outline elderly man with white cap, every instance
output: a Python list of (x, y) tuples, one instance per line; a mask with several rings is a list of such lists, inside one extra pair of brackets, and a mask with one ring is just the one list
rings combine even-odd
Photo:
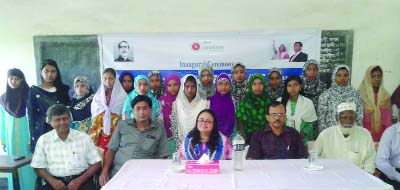
[(337, 115), (338, 125), (329, 127), (321, 132), (314, 145), (313, 149), (318, 152), (321, 158), (348, 159), (363, 170), (372, 174), (375, 170), (375, 159), (376, 153), (371, 135), (368, 130), (360, 126), (355, 126), (356, 114), (356, 104), (352, 102), (351, 103), (345, 102), (337, 105)]

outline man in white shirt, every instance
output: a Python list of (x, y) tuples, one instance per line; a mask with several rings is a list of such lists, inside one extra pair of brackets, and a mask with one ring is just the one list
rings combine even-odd
[(42, 188), (48, 190), (53, 189), (57, 190), (61, 189), (76, 190), (81, 190), (96, 189), (96, 188), (92, 179), (94, 174), (101, 166), (101, 158), (95, 146), (90, 137), (86, 134), (70, 128), (70, 120), (68, 108), (60, 104), (57, 104), (50, 107), (47, 112), (47, 122), (55, 129), (42, 135), (38, 140), (31, 164), (37, 173), (37, 175), (45, 180), (47, 184)]
[(383, 134), (380, 140), (376, 160), (376, 166), (382, 173), (380, 178), (386, 182), (390, 184), (396, 189), (400, 189), (400, 122), (397, 123), (386, 129)]
[(337, 115), (339, 125), (329, 127), (321, 132), (314, 145), (314, 149), (318, 152), (321, 158), (345, 159), (349, 160), (362, 169), (372, 174), (375, 170), (375, 159), (376, 153), (370, 132), (366, 129), (362, 127), (354, 125), (356, 117), (355, 110), (356, 112), (356, 104), (352, 102), (350, 103), (345, 102), (337, 105), (338, 115)]

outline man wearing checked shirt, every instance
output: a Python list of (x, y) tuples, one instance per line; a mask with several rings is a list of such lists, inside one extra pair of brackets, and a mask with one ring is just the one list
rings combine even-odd
[(101, 158), (95, 146), (90, 137), (86, 134), (70, 128), (70, 120), (68, 108), (60, 104), (57, 104), (50, 107), (47, 112), (47, 120), (54, 129), (51, 131), (46, 133), (39, 138), (32, 160), (31, 165), (36, 171), (38, 176), (42, 178), (46, 181), (46, 185), (41, 189), (48, 190), (87, 190), (96, 189), (96, 188), (92, 179), (94, 174), (101, 166)]

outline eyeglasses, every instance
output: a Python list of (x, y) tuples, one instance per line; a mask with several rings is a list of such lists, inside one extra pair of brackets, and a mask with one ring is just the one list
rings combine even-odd
[(271, 115), (270, 116), (275, 118), (278, 117), (280, 118), (285, 116), (285, 113), (272, 113), (267, 115)]
[(210, 125), (214, 123), (214, 121), (206, 120), (202, 120), (200, 119), (196, 121), (199, 123), (201, 123)]

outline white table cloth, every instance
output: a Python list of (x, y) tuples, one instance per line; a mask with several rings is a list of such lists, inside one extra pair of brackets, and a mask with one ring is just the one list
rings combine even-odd
[(120, 190), (139, 189), (148, 190), (152, 189), (171, 190), (219, 190), (246, 189), (251, 190), (282, 189), (299, 189), (308, 190), (312, 189), (325, 190), (323, 189), (375, 190), (394, 189), (389, 185), (360, 169), (350, 162), (345, 160), (335, 160), (327, 159), (317, 161), (325, 168), (319, 171), (310, 171), (303, 169), (308, 160), (300, 159), (296, 160), (245, 160), (245, 169), (242, 171), (234, 171), (232, 161), (221, 161), (221, 173), (212, 175), (200, 174), (195, 174), (175, 173), (170, 169), (172, 160), (129, 160), (112, 179), (101, 190)]

